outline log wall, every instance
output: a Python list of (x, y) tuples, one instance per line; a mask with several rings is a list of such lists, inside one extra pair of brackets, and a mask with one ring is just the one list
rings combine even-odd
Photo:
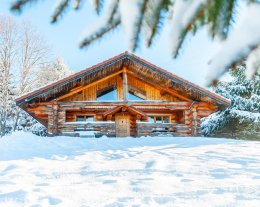
[[(67, 122), (74, 122), (76, 115), (90, 115), (95, 117), (94, 121), (115, 121), (115, 115), (109, 115), (104, 118), (103, 114), (108, 111), (118, 106), (125, 102), (97, 102), (58, 102), (54, 101), (54, 102), (34, 104), (27, 108), (29, 112), (35, 114), (35, 116), (45, 117), (48, 129), (49, 133), (55, 135), (70, 131), (71, 133), (76, 128), (77, 124), (71, 125), (67, 124)], [(201, 118), (206, 117), (217, 110), (216, 106), (205, 103), (195, 103), (197, 104), (186, 102), (168, 102), (148, 101), (146, 102), (131, 102), (131, 107), (133, 107), (137, 110), (141, 111), (148, 116), (159, 115), (170, 115), (171, 127), (168, 132), (173, 132), (179, 135), (189, 135), (200, 136), (200, 122)], [(149, 135), (149, 133), (153, 133), (155, 127), (149, 123), (144, 124), (145, 126), (138, 124), (140, 122), (147, 121), (147, 118), (145, 119), (141, 116), (137, 114), (130, 114), (130, 135), (132, 136)], [(103, 132), (112, 135), (114, 129), (113, 127), (104, 131)], [(101, 126), (96, 130), (102, 132)], [(158, 127), (161, 124), (154, 124)], [(126, 102), (128, 103), (128, 107), (130, 102)]]

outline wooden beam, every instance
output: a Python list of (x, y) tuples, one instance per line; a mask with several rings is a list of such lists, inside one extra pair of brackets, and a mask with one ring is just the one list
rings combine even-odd
[(155, 84), (156, 83), (147, 82), (147, 80), (146, 80), (140, 76), (137, 76), (136, 74), (131, 71), (127, 71), (128, 74), (135, 77), (136, 78), (141, 79), (139, 80), (144, 81), (149, 84), (160, 89), (161, 90), (166, 92), (173, 96), (180, 98), (182, 100), (189, 101), (187, 102), (191, 102), (194, 101), (190, 99), (177, 93), (177, 92), (172, 89), (164, 88), (160, 86)]
[(119, 111), (119, 109), (120, 111), (123, 106), (121, 105), (122, 106), (117, 106), (109, 110), (104, 113), (103, 114), (104, 119), (106, 116), (107, 116), (115, 113)]
[(108, 76), (104, 78), (89, 84), (75, 90), (72, 89), (71, 92), (68, 93), (62, 96), (57, 98), (58, 101), (68, 97), (78, 92), (88, 88), (94, 85), (106, 80), (111, 78), (123, 72), (123, 70), (121, 70)]
[(127, 101), (129, 102), (120, 101), (116, 102), (112, 101), (102, 102), (103, 101), (98, 102), (94, 101), (79, 101), (73, 102), (75, 101), (65, 102), (58, 102), (61, 106), (66, 108), (67, 109), (66, 107), (70, 108), (73, 107), (81, 107), (86, 108), (86, 106), (90, 107), (90, 106), (94, 108), (96, 106), (103, 106), (108, 107), (122, 105), (128, 105), (126, 104), (133, 106), (166, 106), (171, 107), (169, 106), (177, 107), (173, 109), (177, 109), (179, 107), (185, 107), (189, 108), (191, 103), (189, 102), (175, 102), (152, 100), (148, 100), (146, 101)]
[(128, 101), (128, 86), (127, 75), (126, 68), (124, 65), (123, 70), (123, 99), (124, 101)]
[(132, 106), (129, 106), (128, 109), (128, 111), (134, 114), (140, 115), (141, 116), (145, 118), (147, 117), (147, 114), (144, 112), (139, 110)]

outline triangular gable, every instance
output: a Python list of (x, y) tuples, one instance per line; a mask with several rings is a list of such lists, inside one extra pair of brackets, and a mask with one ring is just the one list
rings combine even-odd
[(178, 89), (187, 91), (186, 96), (194, 97), (203, 101), (208, 102), (212, 101), (217, 103), (217, 105), (227, 107), (232, 103), (229, 100), (190, 82), (179, 77), (132, 54), (125, 52), (91, 67), (86, 69), (60, 80), (45, 86), (41, 88), (20, 97), (15, 100), (18, 105), (35, 101), (49, 101), (68, 93), (72, 90), (74, 90), (83, 85), (87, 85), (113, 74), (121, 70), (124, 65), (128, 67), (131, 72), (141, 77), (149, 78), (155, 82), (159, 85), (166, 85), (162, 87), (171, 87), (171, 91), (176, 90), (176, 94), (178, 94)]

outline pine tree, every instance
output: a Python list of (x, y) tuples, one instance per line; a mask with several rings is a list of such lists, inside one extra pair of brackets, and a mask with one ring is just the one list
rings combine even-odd
[(260, 138), (260, 74), (258, 73), (250, 80), (246, 78), (245, 71), (246, 67), (244, 63), (239, 65), (236, 70), (229, 71), (233, 80), (225, 82), (220, 82), (215, 89), (216, 93), (217, 93), (231, 100), (233, 105), (222, 111), (217, 112), (204, 119), (201, 125), (202, 130), (202, 134), (206, 136), (215, 135), (219, 133), (229, 133), (229, 136), (234, 137), (236, 136), (241, 137), (255, 137)]

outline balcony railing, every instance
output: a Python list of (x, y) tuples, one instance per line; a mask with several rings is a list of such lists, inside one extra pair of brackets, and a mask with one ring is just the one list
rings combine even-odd
[(185, 134), (190, 132), (190, 130), (188, 126), (184, 124), (163, 123), (157, 123), (141, 122), (137, 122), (136, 125), (137, 132), (137, 136), (149, 135), (156, 134), (160, 134), (160, 133), (176, 135), (179, 134)]
[(108, 122), (67, 122), (63, 123), (60, 127), (60, 131), (63, 133), (76, 133), (80, 134), (80, 132), (85, 131), (92, 131), (95, 136), (95, 137), (99, 137), (105, 135), (109, 137), (115, 137), (115, 122), (111, 122), (106, 121)]

